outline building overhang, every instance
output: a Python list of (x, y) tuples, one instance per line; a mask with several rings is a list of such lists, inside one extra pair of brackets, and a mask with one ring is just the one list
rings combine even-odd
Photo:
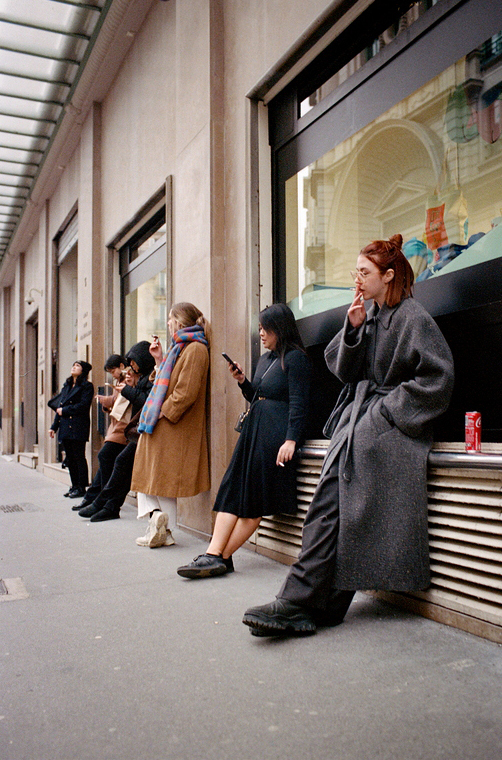
[[(78, 146), (83, 125), (93, 103), (103, 101), (154, 0), (90, 0), (84, 3), (73, 0), (26, 0), (21, 4), (13, 0), (0, 0), (1, 13), (0, 28), (0, 183), (5, 176), (4, 216), (0, 216), (0, 284), (5, 286), (11, 282), (19, 254), (27, 248), (37, 230), (42, 207), (55, 191), (66, 165)], [(33, 61), (45, 65), (45, 75), (33, 71)], [(61, 10), (55, 16), (53, 6)], [(24, 131), (18, 128), (19, 124), (25, 124)]]

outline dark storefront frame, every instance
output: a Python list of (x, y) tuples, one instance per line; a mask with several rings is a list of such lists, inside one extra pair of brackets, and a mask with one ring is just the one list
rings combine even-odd
[[(299, 101), (326, 76), (329, 51), (325, 52), (269, 104), (270, 139), (272, 148), (273, 193), (274, 296), (276, 300), (286, 300), (285, 275), (285, 182), (293, 175), (364, 126), (502, 29), (502, 6), (486, 0), (464, 2), (441, 0), (415, 23), (304, 117), (299, 118)], [(414, 294), (437, 320), (452, 348), (456, 362), (457, 379), (456, 392), (449, 413), (439, 422), (436, 437), (443, 440), (461, 440), (463, 433), (463, 413), (472, 407), (482, 411), (485, 422), (485, 440), (502, 441), (502, 406), (498, 403), (502, 348), (502, 258), (417, 284)], [(319, 420), (325, 418), (338, 392), (332, 377), (326, 375), (322, 359), (324, 345), (342, 325), (347, 306), (341, 307), (299, 319), (300, 330), (316, 366), (321, 401), (314, 410), (313, 437), (319, 435)], [(332, 45), (332, 56), (338, 54), (338, 64), (342, 65), (380, 33), (403, 8), (403, 4), (377, 2), (345, 32), (346, 49), (338, 38)]]

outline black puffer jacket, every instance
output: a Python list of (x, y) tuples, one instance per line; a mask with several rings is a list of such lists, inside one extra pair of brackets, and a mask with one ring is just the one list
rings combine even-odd
[(135, 387), (125, 386), (120, 393), (133, 404), (131, 413), (133, 417), (141, 409), (149, 394), (152, 384), (149, 379), (149, 377), (155, 366), (155, 361), (149, 352), (150, 343), (147, 341), (140, 341), (131, 347), (125, 357), (128, 364), (134, 359), (139, 368), (140, 378)]

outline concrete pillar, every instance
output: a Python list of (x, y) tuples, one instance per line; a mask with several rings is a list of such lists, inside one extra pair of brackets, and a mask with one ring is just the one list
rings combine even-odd
[[(94, 103), (82, 129), (80, 148), (80, 180), (78, 214), (78, 358), (88, 361), (93, 365), (92, 378), (95, 388), (104, 383), (105, 339), (106, 318), (105, 299), (105, 271), (106, 254), (101, 237), (101, 105)], [(97, 465), (97, 454), (102, 444), (101, 436), (97, 433), (97, 408), (93, 403), (91, 418), (91, 440), (88, 452), (88, 462), (91, 453), (94, 473)]]
[(194, 302), (212, 322), (210, 415), (212, 492), (195, 498), (180, 500), (178, 522), (208, 535), (212, 529), (212, 500), (226, 462), (225, 431), (221, 423), (225, 402), (221, 389), (225, 384), (225, 364), (218, 356), (224, 348), (224, 315), (225, 301), (224, 272), (225, 252), (224, 248), (223, 149), (223, 3), (219, 0), (178, 0), (176, 4), (176, 169), (174, 177), (175, 218), (174, 239), (173, 301), (185, 300)]
[(24, 451), (24, 428), (23, 424), (24, 392), (24, 380), (23, 376), (24, 366), (24, 273), (25, 254), (20, 253), (16, 263), (14, 287), (14, 301), (13, 305), (14, 313), (14, 334), (12, 338), (15, 349), (14, 360), (14, 413), (13, 417), (14, 433), (14, 452)]
[(2, 386), (3, 390), (2, 405), (2, 454), (12, 454), (14, 450), (13, 425), (14, 403), (14, 370), (12, 362), (11, 333), (11, 309), (12, 291), (11, 287), (4, 287), (2, 293), (2, 302), (1, 325), (2, 333), (4, 337), (2, 349), (3, 356), (2, 367)]

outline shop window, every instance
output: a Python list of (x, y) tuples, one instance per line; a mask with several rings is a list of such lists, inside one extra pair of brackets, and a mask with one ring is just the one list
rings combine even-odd
[(354, 55), (351, 60), (338, 68), (334, 73), (326, 74), (322, 82), (313, 90), (309, 88), (308, 97), (301, 96), (299, 100), (299, 113), (300, 117), (304, 116), (342, 84), (353, 74), (361, 68), (399, 35), (403, 33), (430, 8), (441, 0), (419, 0), (411, 3), (409, 8), (393, 22), (391, 26), (386, 29)]
[(502, 442), (502, 407), (496, 402), (502, 369), (502, 98), (502, 5), (485, 0), (440, 0), (420, 13), (404, 34), (398, 33), (341, 82), (302, 116), (301, 103), (388, 30), (399, 28), (399, 19), (417, 4), (374, 2), (335, 42), (269, 103), (269, 132), (272, 155), (273, 201), (274, 298), (290, 304), (315, 367), (314, 429), (316, 438), (340, 390), (322, 359), (325, 345), (341, 327), (352, 298), (350, 272), (360, 249), (370, 241), (400, 232), (416, 277), (414, 294), (437, 321), (454, 352), (456, 383), (450, 410), (436, 425), (437, 440), (463, 440), (464, 411), (478, 410), (483, 414), (484, 441)]
[(166, 234), (165, 210), (161, 209), (148, 223), (144, 228), (121, 248), (121, 256), (126, 256), (128, 263), (131, 263), (140, 257), (148, 256), (155, 248), (157, 244)]
[(152, 335), (158, 335), (164, 347), (167, 343), (167, 301), (170, 285), (168, 274), (168, 248), (165, 206), (164, 205), (119, 249), (122, 286), (122, 297), (123, 311), (122, 320), (123, 346), (125, 351), (140, 340), (151, 340)]
[(404, 250), (413, 267), (417, 283), (500, 257), (502, 252), (502, 60), (494, 52), (502, 37), (501, 33), (466, 55), (357, 132), (344, 140), (286, 181), (285, 198), (286, 232), (286, 299), (298, 318), (350, 303), (352, 283), (349, 271), (353, 267), (355, 255), (368, 241), (401, 232), (405, 241)]

